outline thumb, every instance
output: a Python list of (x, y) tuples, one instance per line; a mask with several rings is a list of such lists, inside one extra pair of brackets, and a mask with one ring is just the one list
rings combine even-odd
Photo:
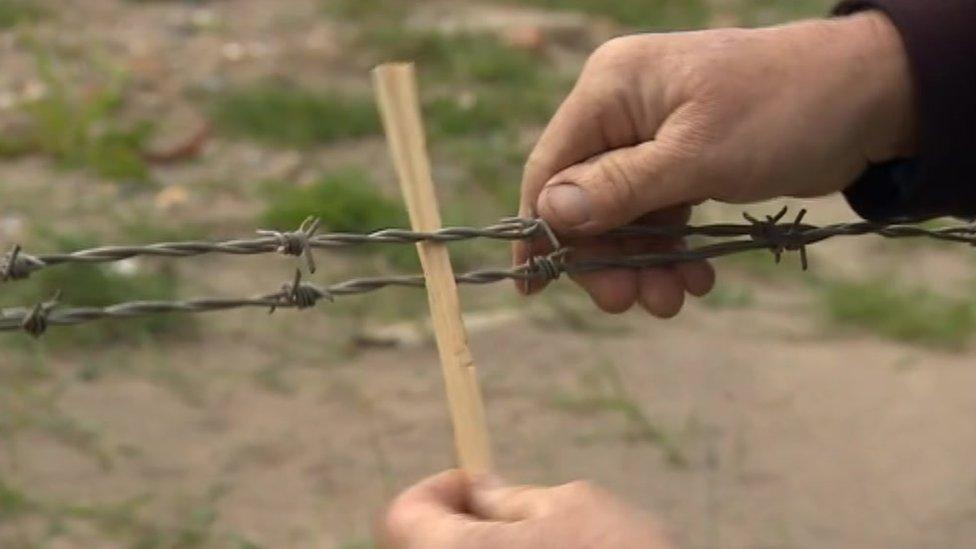
[(549, 509), (550, 493), (549, 489), (531, 486), (508, 486), (495, 477), (483, 477), (473, 481), (470, 502), (471, 512), (483, 520), (514, 522), (545, 515)]
[(538, 198), (537, 211), (556, 231), (580, 234), (596, 234), (628, 223), (649, 212), (701, 199), (702, 190), (688, 175), (688, 162), (660, 141), (651, 141), (634, 146), (613, 150), (566, 169), (552, 177), (545, 185)]

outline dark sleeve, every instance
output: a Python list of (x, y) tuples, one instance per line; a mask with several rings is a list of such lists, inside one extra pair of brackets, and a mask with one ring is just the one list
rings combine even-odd
[(976, 0), (844, 0), (835, 9), (835, 14), (843, 15), (866, 9), (877, 9), (886, 13), (901, 33), (909, 56), (916, 89), (916, 100), (919, 119), (919, 147), (917, 157), (871, 167), (844, 192), (856, 212), (867, 219), (880, 221), (913, 220), (942, 216), (976, 217)]

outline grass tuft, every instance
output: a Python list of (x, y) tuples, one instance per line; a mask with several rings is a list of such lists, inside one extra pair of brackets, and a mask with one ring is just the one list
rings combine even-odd
[[(310, 214), (321, 219), (323, 231), (364, 233), (384, 228), (400, 228), (410, 226), (403, 206), (399, 202), (383, 195), (365, 170), (355, 167), (348, 167), (324, 175), (317, 182), (305, 187), (298, 187), (288, 183), (276, 181), (265, 183), (268, 203), (261, 220), (266, 226), (279, 230), (295, 230)], [(399, 268), (414, 270), (419, 265), (415, 250), (409, 246), (363, 246), (355, 252), (373, 253), (388, 260), (390, 264)]]
[(108, 78), (109, 84), (81, 93), (72, 90), (56, 75), (52, 58), (42, 53), (37, 56), (37, 66), (46, 90), (41, 96), (26, 103), (22, 107), (30, 122), (23, 134), (6, 136), (0, 139), (0, 156), (13, 157), (36, 153), (48, 155), (65, 168), (78, 168), (87, 169), (103, 177), (118, 181), (144, 183), (149, 182), (149, 170), (142, 154), (153, 129), (151, 122), (124, 123), (119, 120), (119, 111), (123, 103), (123, 85), (116, 79)]
[(380, 134), (379, 118), (372, 98), (367, 94), (360, 96), (343, 95), (335, 92), (315, 92), (281, 84), (266, 83), (234, 90), (214, 97), (212, 108), (212, 115), (219, 130), (232, 136), (253, 138), (279, 145), (304, 147), (346, 139)]
[(406, 217), (403, 208), (398, 202), (381, 194), (367, 172), (360, 168), (348, 167), (324, 175), (316, 182), (304, 188), (283, 182), (269, 182), (264, 185), (268, 196), (268, 204), (262, 218), (263, 223), (278, 230), (295, 230), (308, 215), (318, 216), (325, 230), (336, 232), (362, 232), (394, 226), (399, 228), (406, 225)]
[(34, 0), (0, 0), (0, 29), (10, 29), (22, 24), (27, 24), (36, 22), (47, 16), (47, 11)]
[(455, 139), (446, 145), (451, 157), (462, 165), (465, 171), (467, 181), (485, 191), (501, 208), (506, 215), (516, 211), (519, 203), (520, 185), (524, 163), (529, 151), (519, 143), (519, 137), (508, 132), (495, 132), (489, 135), (468, 139)]
[(832, 5), (837, 3), (833, 0), (740, 0), (739, 13), (743, 24), (747, 26), (762, 26), (780, 23), (807, 17), (821, 17), (828, 13)]
[(335, 16), (360, 22), (366, 22), (389, 17), (393, 14), (391, 0), (323, 0), (323, 6), (325, 13)]
[[(0, 519), (8, 519), (24, 514), (31, 513), (36, 509), (37, 505), (28, 495), (9, 484), (2, 478), (0, 478)], [(0, 523), (4, 522), (0, 520)]]
[(745, 309), (754, 306), (756, 301), (755, 294), (747, 287), (735, 287), (731, 288), (720, 285), (702, 299), (702, 303), (707, 307), (720, 310), (741, 309)]
[(968, 300), (949, 298), (921, 288), (909, 289), (899, 287), (888, 280), (873, 280), (865, 282), (829, 282), (823, 288), (823, 304), (829, 320), (838, 325), (862, 329), (896, 341), (952, 350), (959, 350), (965, 347), (976, 328), (976, 307)]
[(709, 4), (706, 0), (616, 0), (612, 1), (600, 0), (523, 0), (516, 3), (523, 5), (530, 5), (547, 9), (578, 12), (590, 15), (607, 17), (623, 25), (643, 30), (674, 30), (680, 28), (695, 28), (703, 26), (708, 22), (711, 12)]
[(508, 86), (525, 86), (536, 82), (539, 69), (539, 57), (527, 51), (504, 45), (495, 36), (484, 33), (471, 33), (449, 34), (406, 29), (399, 24), (368, 29), (362, 39), (375, 54), (387, 59), (412, 60), (429, 77), (441, 81), (484, 85), (501, 84)]
[(448, 34), (405, 29), (398, 25), (380, 25), (367, 29), (361, 37), (362, 47), (372, 52), (374, 63), (396, 59), (408, 59), (417, 62), (424, 83), (424, 104), (427, 126), (434, 140), (471, 135), (484, 135), (494, 131), (517, 128), (527, 124), (542, 124), (551, 116), (561, 98), (569, 88), (570, 82), (559, 75), (539, 55), (503, 44), (497, 37), (486, 33)]

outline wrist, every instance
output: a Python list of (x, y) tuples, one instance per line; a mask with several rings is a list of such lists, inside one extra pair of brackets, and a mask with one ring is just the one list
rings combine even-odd
[(837, 28), (839, 40), (843, 41), (852, 76), (849, 93), (858, 99), (859, 110), (857, 123), (863, 155), (867, 161), (878, 163), (913, 156), (916, 151), (916, 115), (914, 87), (908, 57), (900, 33), (886, 15), (878, 11), (868, 11), (828, 21)]

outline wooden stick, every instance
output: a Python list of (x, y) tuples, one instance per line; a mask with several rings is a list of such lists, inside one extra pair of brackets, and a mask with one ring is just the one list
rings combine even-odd
[[(469, 473), (483, 473), (491, 470), (490, 444), (481, 393), (462, 318), (457, 288), (447, 248), (443, 243), (417, 243), (418, 251), (426, 278), (428, 297), (454, 431), (456, 449), (459, 466)], [(385, 64), (373, 70), (378, 102), (390, 149), (410, 216), (413, 229), (417, 231), (434, 231), (440, 229), (442, 225), (431, 174), (420, 110), (415, 72), (412, 64)]]

